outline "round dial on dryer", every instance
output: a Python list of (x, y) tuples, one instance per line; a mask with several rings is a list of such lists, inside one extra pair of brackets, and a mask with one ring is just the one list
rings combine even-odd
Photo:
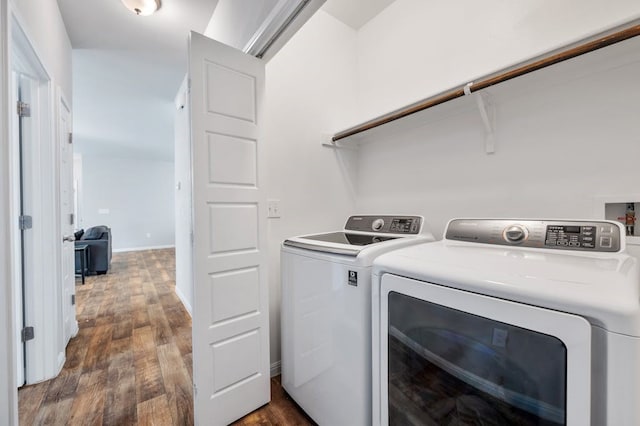
[(511, 225), (506, 228), (503, 232), (504, 239), (508, 242), (513, 243), (518, 243), (523, 241), (528, 237), (528, 232), (527, 228), (521, 225)]
[(383, 219), (380, 218), (375, 220), (372, 223), (372, 229), (375, 231), (380, 231), (383, 227), (385, 223)]

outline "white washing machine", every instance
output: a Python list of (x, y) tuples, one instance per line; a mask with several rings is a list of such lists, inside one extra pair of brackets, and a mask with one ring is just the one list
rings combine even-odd
[(640, 271), (638, 259), (626, 250), (623, 226), (617, 223), (602, 221), (456, 219), (449, 222), (443, 241), (402, 249), (377, 258), (374, 265), (373, 324), (374, 425), (477, 424), (507, 425), (640, 426)]
[(282, 294), (281, 337), (282, 341), (282, 386), (312, 419), (322, 426), (367, 426), (371, 424), (371, 270), (373, 260), (379, 255), (401, 247), (435, 240), (424, 228), (423, 218), (419, 216), (351, 216), (342, 231), (289, 238), (283, 244), (281, 254)]

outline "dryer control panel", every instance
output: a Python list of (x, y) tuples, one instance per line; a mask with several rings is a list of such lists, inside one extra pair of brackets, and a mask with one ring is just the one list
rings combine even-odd
[(605, 221), (579, 221), (545, 220), (463, 219), (454, 219), (449, 224), (445, 233), (445, 239), (452, 240), (489, 244), (526, 247), (599, 252), (616, 252), (621, 250), (621, 226), (615, 222)]

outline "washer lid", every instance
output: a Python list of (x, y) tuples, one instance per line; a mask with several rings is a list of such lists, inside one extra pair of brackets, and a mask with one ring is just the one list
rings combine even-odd
[(318, 241), (353, 245), (358, 246), (364, 246), (398, 238), (394, 236), (386, 236), (374, 234), (366, 234), (343, 232), (333, 232), (330, 233), (311, 235), (304, 237), (306, 239), (314, 240)]
[(299, 237), (291, 238), (284, 241), (284, 246), (289, 246), (318, 251), (352, 256), (356, 256), (367, 246), (397, 239), (402, 237), (396, 236), (375, 234), (346, 232), (332, 232), (330, 233), (316, 234)]
[(397, 247), (408, 244), (408, 240), (423, 237), (432, 240), (432, 235), (424, 230), (422, 217), (401, 215), (397, 216), (381, 215), (355, 215), (349, 217), (343, 231), (306, 235), (286, 239), (283, 244), (287, 246), (328, 253), (346, 255), (356, 257), (366, 248), (384, 243), (384, 248), (393, 245)]

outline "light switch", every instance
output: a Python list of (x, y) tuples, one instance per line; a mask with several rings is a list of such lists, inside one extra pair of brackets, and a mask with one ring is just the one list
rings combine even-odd
[(106, 208), (102, 208), (98, 209), (98, 214), (103, 214), (105, 215), (110, 214), (110, 210)]
[(268, 216), (266, 217), (271, 218), (280, 218), (281, 216), (280, 200), (278, 199), (268, 199), (267, 202)]

